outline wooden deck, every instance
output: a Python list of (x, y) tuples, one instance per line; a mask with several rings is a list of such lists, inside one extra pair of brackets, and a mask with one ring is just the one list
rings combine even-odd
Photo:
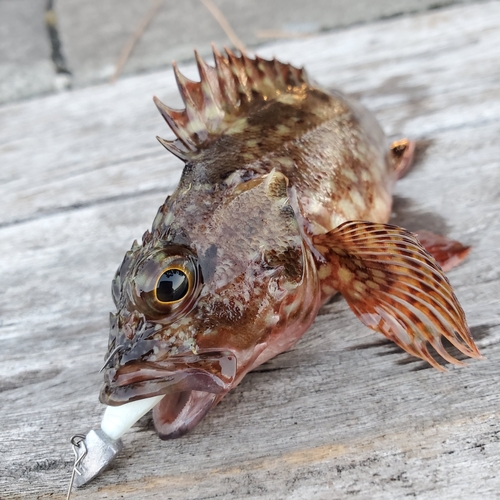
[[(319, 499), (387, 499), (413, 497), (420, 499), (499, 498), (500, 479), (500, 1), (470, 5), (389, 20), (305, 40), (280, 43), (258, 52), (305, 65), (312, 76), (327, 87), (337, 86), (354, 95), (375, 112), (391, 137), (408, 136), (419, 140), (418, 162), (412, 172), (396, 186), (393, 221), (412, 230), (423, 228), (446, 234), (474, 246), (467, 261), (449, 274), (485, 361), (471, 361), (466, 369), (453, 367), (445, 375), (410, 357), (357, 321), (342, 298), (324, 307), (312, 328), (295, 348), (252, 372), (193, 432), (178, 440), (163, 443), (155, 435), (149, 417), (143, 418), (124, 438), (125, 449), (110, 469), (72, 498), (119, 499)], [(171, 71), (128, 78), (113, 86), (104, 85), (0, 107), (0, 280), (1, 286), (0, 367), (0, 498), (64, 499), (73, 461), (68, 437), (99, 425), (103, 409), (97, 399), (101, 378), (99, 372), (107, 344), (107, 316), (112, 307), (109, 282), (126, 249), (149, 227), (158, 207), (177, 182), (183, 165), (156, 144), (155, 135), (166, 135), (166, 127), (150, 100), (154, 93), (167, 103), (179, 103)]]

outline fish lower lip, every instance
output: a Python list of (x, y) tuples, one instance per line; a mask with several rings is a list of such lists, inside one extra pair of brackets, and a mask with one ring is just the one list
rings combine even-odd
[(119, 368), (118, 371), (108, 370), (105, 375), (105, 380), (100, 395), (100, 401), (104, 404), (113, 406), (148, 397), (192, 390), (218, 394), (229, 391), (236, 375), (236, 357), (231, 353), (211, 353), (208, 355), (188, 356), (177, 358), (171, 358), (164, 362), (142, 362), (130, 363)]

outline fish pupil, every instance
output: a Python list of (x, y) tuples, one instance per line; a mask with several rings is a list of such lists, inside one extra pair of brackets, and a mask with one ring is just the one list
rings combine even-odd
[(156, 292), (157, 297), (160, 302), (174, 302), (180, 300), (187, 294), (189, 287), (189, 281), (186, 275), (183, 271), (176, 269), (171, 269), (164, 272), (160, 278), (157, 285)]

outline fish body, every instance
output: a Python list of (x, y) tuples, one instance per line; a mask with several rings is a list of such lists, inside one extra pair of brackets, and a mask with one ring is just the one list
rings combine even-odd
[(186, 163), (178, 187), (160, 208), (150, 230), (126, 255), (113, 281), (113, 296), (118, 312), (112, 316), (104, 385), (100, 395), (102, 403), (116, 405), (160, 394), (166, 395), (152, 412), (160, 438), (175, 438), (192, 428), (252, 369), (293, 346), (311, 325), (322, 304), (339, 291), (360, 320), (412, 353), (440, 367), (427, 350), (428, 343), (446, 360), (459, 363), (441, 346), (442, 335), (467, 355), (479, 357), (461, 308), (438, 264), (411, 233), (387, 223), (391, 210), (391, 191), (399, 173), (408, 166), (412, 143), (406, 140), (390, 147), (380, 126), (367, 110), (338, 91), (326, 92), (310, 81), (304, 71), (283, 63), (214, 52), (215, 69), (196, 56), (202, 82), (190, 82), (174, 68), (186, 110), (172, 110), (156, 99), (157, 106), (178, 139), (159, 142)]

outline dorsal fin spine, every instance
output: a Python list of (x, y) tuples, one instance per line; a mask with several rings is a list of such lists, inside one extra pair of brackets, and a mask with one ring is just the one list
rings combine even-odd
[(175, 61), (172, 64), (177, 85), (182, 98), (186, 106), (190, 106), (194, 108), (200, 108), (203, 104), (203, 97), (201, 91), (199, 87), (199, 83), (191, 80), (184, 76), (180, 71)]
[(239, 102), (235, 79), (228, 62), (219, 52), (214, 45), (212, 45), (216, 67), (216, 70), (218, 78), (219, 86), (223, 100), (223, 108), (230, 113), (234, 111), (239, 106)]
[(200, 56), (196, 50), (195, 52), (195, 56), (201, 80), (200, 82), (201, 90), (204, 99), (205, 105), (206, 126), (209, 134), (216, 132), (218, 124), (223, 120), (225, 114), (221, 104), (223, 99), (221, 92), (220, 85), (216, 69), (213, 67), (208, 65)]
[(180, 150), (181, 141), (169, 141), (161, 138), (158, 136), (155, 138), (169, 151), (174, 155), (180, 159), (184, 161), (188, 161), (190, 157), (189, 150)]
[(237, 91), (239, 95), (241, 101), (246, 102), (250, 102), (251, 98), (251, 90), (248, 85), (248, 78), (241, 59), (236, 56), (229, 48), (224, 48), (227, 54), (231, 69), (236, 81), (237, 87)]
[(171, 129), (178, 138), (188, 149), (193, 150), (190, 138), (186, 127), (187, 123), (187, 119), (185, 111), (181, 111), (170, 108), (164, 104), (157, 98), (155, 96), (154, 101), (157, 107)]
[(186, 125), (193, 125), (193, 121), (198, 124), (198, 122), (202, 123), (200, 114), (200, 110), (203, 109), (204, 103), (203, 97), (199, 83), (186, 78), (179, 70), (177, 65), (174, 61), (173, 67), (176, 80), (181, 96), (185, 105), (185, 113), (189, 119)]
[(173, 67), (178, 87), (185, 105), (185, 110), (176, 110), (164, 105), (159, 99), (154, 98), (155, 103), (167, 123), (177, 137), (175, 141), (159, 140), (163, 145), (176, 156), (187, 161), (212, 141), (221, 135), (236, 121), (244, 117), (252, 106), (285, 93), (294, 93), (295, 89), (309, 83), (304, 71), (279, 62), (275, 59), (269, 61), (256, 56), (254, 60), (243, 54), (238, 57), (229, 49), (225, 48), (226, 58), (213, 46), (215, 67), (208, 65), (196, 51), (195, 56), (201, 81), (195, 82), (185, 77), (174, 62)]

